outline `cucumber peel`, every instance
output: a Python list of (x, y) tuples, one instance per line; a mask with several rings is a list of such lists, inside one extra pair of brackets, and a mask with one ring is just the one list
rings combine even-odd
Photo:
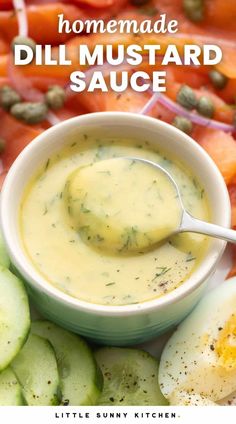
[(95, 405), (102, 389), (102, 376), (91, 351), (86, 342), (78, 336), (65, 330), (50, 322), (46, 321), (36, 321), (32, 323), (32, 331), (33, 333), (45, 338), (51, 343), (55, 351), (58, 365), (59, 374), (61, 382), (60, 386), (62, 395), (62, 404), (67, 405)]
[(135, 349), (106, 347), (100, 349), (94, 354), (103, 373), (104, 381), (104, 386), (102, 394), (98, 401), (98, 405), (118, 405), (122, 406), (137, 405), (141, 406), (148, 405), (166, 405), (167, 402), (160, 390), (158, 380), (158, 365), (157, 360), (148, 353), (144, 351)]
[(33, 406), (43, 406), (56, 405), (59, 403), (58, 398), (59, 378), (56, 359), (54, 351), (52, 347), (48, 341), (38, 336), (30, 334), (29, 338), (17, 356), (12, 362), (11, 366), (17, 377), (22, 388), (23, 397), (28, 405)]
[(10, 266), (10, 259), (6, 249), (5, 245), (1, 231), (0, 232), (0, 265), (4, 267), (5, 268), (9, 268)]
[(15, 373), (11, 370), (10, 366), (0, 373), (0, 406), (15, 406), (24, 405), (24, 399), (23, 399), (21, 387), (17, 379)]
[(0, 371), (4, 370), (18, 353), (27, 338), (30, 326), (30, 316), (28, 298), (23, 283), (7, 269), (6, 269), (0, 265), (0, 348)]

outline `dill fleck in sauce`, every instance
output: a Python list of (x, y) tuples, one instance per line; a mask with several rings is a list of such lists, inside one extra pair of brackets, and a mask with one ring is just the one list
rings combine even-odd
[[(171, 231), (167, 224), (176, 225), (179, 210), (175, 208), (174, 195), (164, 183), (160, 183), (160, 175), (146, 165), (138, 165), (121, 159), (112, 163), (111, 158), (122, 157), (139, 157), (156, 162), (168, 170), (177, 182), (185, 208), (199, 219), (209, 220), (208, 204), (204, 191), (199, 183), (187, 168), (177, 160), (163, 154), (146, 140), (141, 144), (129, 139), (96, 139), (85, 135), (82, 139), (72, 143), (57, 154), (47, 160), (29, 183), (22, 200), (19, 219), (23, 245), (36, 270), (54, 286), (70, 295), (91, 303), (114, 305), (133, 304), (159, 297), (175, 289), (187, 279), (199, 264), (208, 246), (207, 236), (189, 233), (179, 234), (157, 244), (159, 231)], [(155, 218), (158, 213), (158, 201), (167, 211), (159, 216), (159, 223), (163, 221), (163, 226), (158, 224)], [(122, 190), (114, 189), (119, 182), (119, 172)]]
[(84, 241), (100, 249), (104, 249), (109, 253), (117, 254), (134, 252), (138, 253), (151, 247), (172, 234), (180, 227), (182, 216), (182, 209), (175, 186), (166, 174), (154, 166), (134, 159), (124, 158), (113, 158), (97, 162), (85, 167), (81, 167), (70, 174), (66, 182), (64, 192), (65, 203), (72, 227), (77, 230)]

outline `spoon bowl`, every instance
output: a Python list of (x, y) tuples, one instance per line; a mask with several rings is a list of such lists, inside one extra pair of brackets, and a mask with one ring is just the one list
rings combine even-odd
[[(151, 162), (127, 157), (113, 157), (78, 168), (68, 176), (63, 192), (64, 207), (71, 225), (80, 235), (83, 241), (91, 247), (112, 254), (117, 252), (121, 255), (139, 254), (151, 249), (158, 243), (169, 237), (180, 225), (182, 220), (183, 208), (177, 185), (170, 175), (160, 167)], [(120, 193), (125, 194), (126, 201), (121, 203)]]
[(186, 210), (182, 201), (180, 192), (177, 184), (174, 179), (168, 171), (158, 164), (152, 161), (140, 158), (128, 157), (126, 159), (138, 161), (154, 167), (160, 172), (162, 172), (169, 180), (175, 189), (178, 202), (182, 210), (181, 217), (180, 225), (173, 232), (168, 235), (168, 237), (175, 234), (185, 232), (200, 233), (212, 237), (221, 239), (232, 243), (236, 243), (236, 231), (203, 221), (198, 219), (194, 217)]

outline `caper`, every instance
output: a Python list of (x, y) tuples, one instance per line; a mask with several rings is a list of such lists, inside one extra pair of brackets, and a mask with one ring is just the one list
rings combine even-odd
[(11, 108), (10, 112), (16, 119), (21, 120), (28, 124), (34, 124), (39, 123), (45, 120), (47, 115), (48, 109), (47, 105), (43, 103), (34, 103), (27, 102), (23, 103), (20, 103), (15, 105)]
[(204, 18), (204, 0), (183, 0), (183, 7), (186, 15), (191, 21), (196, 22), (201, 22)]
[(180, 89), (177, 95), (177, 101), (180, 105), (189, 110), (196, 108), (197, 104), (197, 100), (196, 96), (194, 92), (189, 86), (185, 85), (183, 85)]
[[(14, 54), (15, 45), (25, 45), (29, 47), (34, 51), (35, 51), (36, 45), (35, 41), (32, 38), (23, 36), (17, 36), (12, 39), (11, 47)], [(21, 51), (21, 59), (23, 60), (27, 58), (27, 54), (25, 51)]]
[(213, 117), (215, 108), (214, 107), (213, 101), (208, 97), (206, 96), (202, 96), (198, 101), (197, 109), (198, 113), (206, 117), (211, 118)]
[(45, 95), (45, 101), (49, 108), (56, 110), (62, 108), (64, 104), (66, 96), (65, 97), (65, 92), (62, 87), (56, 85), (54, 86), (49, 87), (48, 91)]
[(226, 85), (228, 81), (228, 78), (220, 72), (216, 70), (213, 70), (209, 72), (209, 76), (211, 81), (213, 84), (215, 88), (219, 89), (223, 89)]
[(14, 105), (21, 102), (21, 98), (19, 94), (11, 87), (7, 85), (5, 85), (1, 87), (0, 92), (0, 105), (4, 110), (8, 111)]
[(190, 134), (192, 131), (193, 127), (192, 122), (188, 119), (182, 116), (176, 116), (173, 121), (172, 124), (174, 126), (187, 134)]
[(5, 139), (4, 139), (0, 137), (0, 154), (4, 152), (6, 146), (6, 142)]

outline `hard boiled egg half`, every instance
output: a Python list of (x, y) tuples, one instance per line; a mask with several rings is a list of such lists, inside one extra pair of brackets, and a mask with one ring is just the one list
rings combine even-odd
[(169, 340), (165, 347), (161, 357), (159, 373), (159, 381), (162, 392), (171, 404), (180, 404), (184, 405), (188, 404), (211, 405), (216, 402), (222, 403), (223, 399), (232, 395), (236, 390), (236, 277), (223, 283), (203, 298), (195, 309), (183, 322)]

